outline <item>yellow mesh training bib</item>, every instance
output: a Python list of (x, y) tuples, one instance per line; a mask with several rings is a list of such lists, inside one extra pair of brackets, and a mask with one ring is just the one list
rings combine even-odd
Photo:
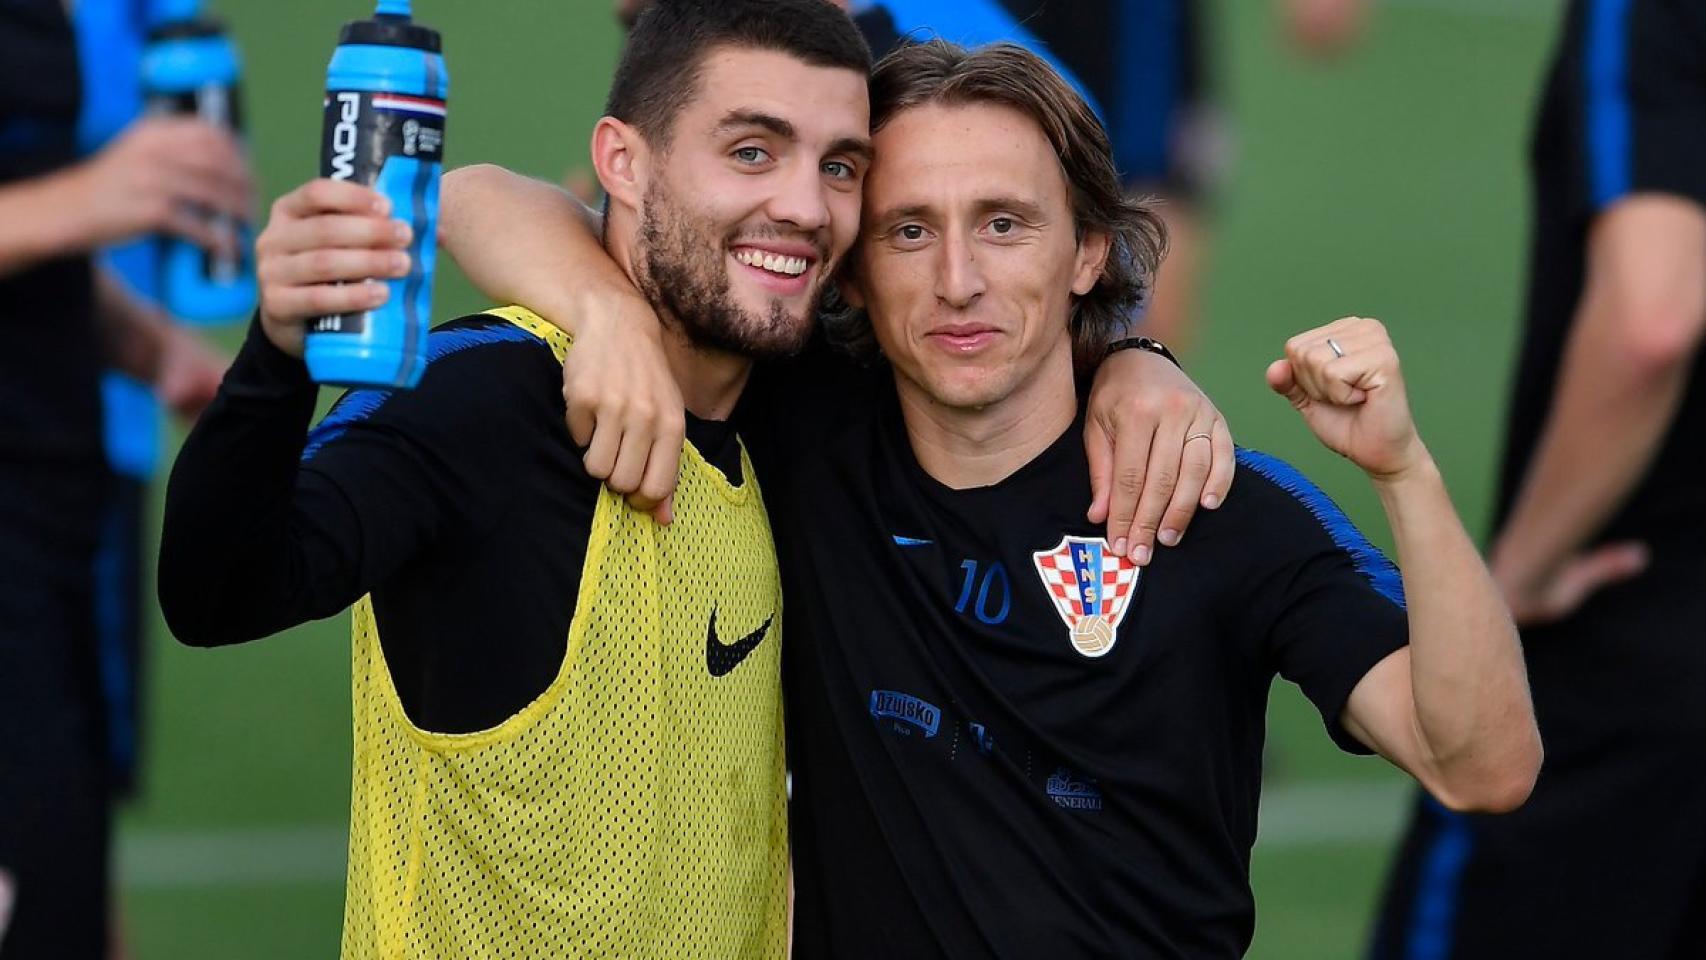
[[(527, 707), (492, 729), (472, 734), (439, 734), (418, 729), (406, 718), (388, 672), (368, 597), (353, 610), (354, 757), (348, 880), (342, 950), (343, 958), (656, 958), (776, 958), (784, 953), (786, 840), (780, 687), (781, 597), (771, 533), (750, 464), (742, 451), (743, 486), (733, 487), (689, 445), (684, 451), (673, 524), (662, 528), (605, 489), (599, 494), (564, 662), (551, 686)], [(492, 312), (536, 334), (563, 357), (569, 340), (554, 328), (517, 307)]]

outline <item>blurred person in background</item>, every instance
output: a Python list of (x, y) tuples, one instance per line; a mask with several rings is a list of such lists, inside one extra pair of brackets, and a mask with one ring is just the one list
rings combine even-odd
[(1526, 311), (1489, 560), (1522, 633), (1547, 762), (1527, 807), (1496, 820), (1453, 815), (1421, 796), (1390, 883), (1372, 954), (1383, 960), (1624, 957), (1665, 960), (1706, 957), (1706, 594), (1706, 399), (1701, 342), (1706, 323), (1706, 5), (1678, 0), (1577, 0), (1569, 5), (1540, 108), (1530, 156), (1534, 206)]
[(247, 216), (250, 190), (244, 161), (235, 142), (215, 128), (191, 121), (141, 120), (86, 158), (85, 92), (71, 10), (58, 0), (13, 0), (0, 6), (0, 319), (8, 338), (0, 363), (0, 589), (0, 958), (97, 957), (108, 951), (107, 859), (114, 780), (97, 619), (97, 555), (109, 499), (109, 461), (104, 449), (101, 378), (104, 365), (155, 386), (174, 407), (191, 414), (207, 400), (218, 362), (195, 338), (143, 303), (109, 270), (92, 265), (96, 250), (142, 235), (168, 231), (205, 244), (218, 243), (197, 208)]
[[(1207, 40), (1212, 33), (1212, 12), (1205, 0), (833, 0), (853, 16), (877, 60), (906, 41), (937, 37), (969, 47), (1005, 40), (1021, 44), (1041, 56), (1089, 102), (1112, 135), (1117, 169), (1130, 193), (1155, 197), (1170, 234), (1168, 255), (1144, 314), (1141, 332), (1183, 353), (1195, 337), (1199, 272), (1209, 243), (1205, 214), (1229, 158), (1229, 133), (1214, 101)], [(1343, 52), (1361, 36), (1367, 13), (1367, 0), (1276, 0), (1288, 38), (1300, 52), (1323, 59)], [(616, 16), (628, 25), (652, 0), (616, 0)], [(565, 184), (584, 197), (585, 176), (571, 174)]]

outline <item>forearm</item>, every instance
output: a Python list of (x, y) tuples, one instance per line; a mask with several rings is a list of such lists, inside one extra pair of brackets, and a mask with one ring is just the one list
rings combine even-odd
[(0, 276), (10, 275), (41, 261), (86, 250), (94, 244), (89, 236), (77, 190), (77, 170), (73, 168), (14, 183), (0, 188)]
[(1498, 569), (1515, 571), (1522, 580), (1544, 579), (1590, 541), (1624, 503), (1657, 454), (1675, 416), (1688, 383), (1691, 357), (1682, 354), (1669, 362), (1641, 362), (1630, 350), (1608, 310), (1590, 304), (1578, 321), (1568, 344), (1552, 409), (1506, 525), (1495, 543), (1493, 562)]
[(1415, 752), (1412, 773), (1444, 800), (1455, 806), (1498, 809), (1516, 805), (1525, 796), (1532, 778), (1523, 774), (1537, 769), (1540, 749), (1519, 639), (1501, 595), (1455, 511), (1436, 464), (1428, 458), (1415, 471), (1375, 483), (1394, 536), (1406, 594), (1410, 641), (1410, 688)]
[(170, 320), (160, 311), (140, 301), (124, 285), (123, 281), (103, 267), (96, 270), (96, 317), (107, 361), (110, 366), (143, 383), (155, 383), (166, 339), (171, 333)]
[(573, 336), (586, 318), (598, 314), (587, 310), (587, 296), (606, 289), (632, 290), (632, 282), (601, 245), (601, 218), (568, 193), (556, 187), (492, 165), (476, 165), (447, 172), (442, 185), (441, 225), (443, 245), (476, 287), (497, 302), (523, 304)]
[(199, 647), (253, 640), (304, 621), (334, 613), (360, 594), (356, 565), (360, 552), (345, 505), (328, 496), (309, 502), (299, 485), (299, 463), (318, 392), (298, 360), (264, 349), (253, 332), (218, 394), (186, 440), (173, 467), (167, 490), (158, 574), (159, 600), (169, 628), (180, 641)]

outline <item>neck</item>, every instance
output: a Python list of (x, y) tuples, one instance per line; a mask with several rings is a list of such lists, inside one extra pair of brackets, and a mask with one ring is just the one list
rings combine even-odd
[[(682, 394), (685, 408), (696, 417), (709, 420), (726, 420), (731, 415), (750, 373), (752, 360), (738, 354), (702, 347), (692, 342), (677, 318), (663, 315), (665, 311), (656, 303), (652, 307), (659, 312), (663, 327), (661, 343), (667, 365)], [(606, 234), (608, 251), (635, 287), (639, 288), (634, 246), (638, 230), (617, 228), (615, 211)]]
[(1002, 400), (980, 408), (954, 407), (940, 403), (897, 371), (896, 380), (909, 441), (919, 463), (928, 474), (953, 490), (995, 485), (1041, 454), (1070, 427), (1078, 411), (1069, 350), (1051, 359), (1026, 383)]

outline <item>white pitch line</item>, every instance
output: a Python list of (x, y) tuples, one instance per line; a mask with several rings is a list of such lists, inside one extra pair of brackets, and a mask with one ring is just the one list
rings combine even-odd
[[(121, 888), (140, 891), (262, 887), (300, 883), (336, 883), (344, 878), (347, 830), (343, 824), (193, 830), (133, 830), (122, 833), (117, 844), (117, 872)], [(1303, 784), (1266, 790), (1261, 810), (1258, 848), (1291, 849), (1331, 844), (1388, 841), (1396, 837), (1408, 808), (1409, 787), (1401, 781), (1346, 781)]]

